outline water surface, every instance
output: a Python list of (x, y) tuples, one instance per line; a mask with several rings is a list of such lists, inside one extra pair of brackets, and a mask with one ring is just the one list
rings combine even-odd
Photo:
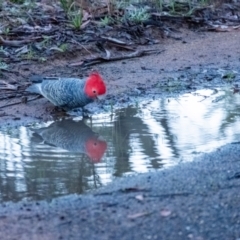
[(192, 161), (194, 156), (199, 153), (211, 151), (228, 143), (240, 141), (240, 94), (234, 94), (229, 90), (217, 90), (203, 90), (182, 95), (177, 98), (159, 99), (151, 99), (136, 102), (133, 106), (105, 114), (97, 115), (90, 119), (84, 121), (76, 119), (72, 120), (64, 120), (39, 124), (29, 127), (22, 127), (13, 129), (1, 130), (0, 135), (1, 142), (0, 149), (0, 201), (17, 201), (24, 198), (35, 199), (48, 199), (73, 193), (80, 194), (89, 190), (101, 187), (119, 177), (171, 167), (184, 161)]

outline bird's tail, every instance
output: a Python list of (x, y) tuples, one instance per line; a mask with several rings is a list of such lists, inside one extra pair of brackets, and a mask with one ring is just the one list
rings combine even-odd
[(45, 80), (58, 80), (61, 78), (57, 77), (47, 77), (39, 75), (31, 75), (29, 79), (34, 83), (41, 83)]
[(41, 94), (41, 85), (39, 82), (38, 84), (34, 84), (28, 87), (25, 91), (33, 93), (36, 93)]
[(34, 83), (40, 83), (44, 80), (44, 76), (38, 75), (32, 75), (34, 76), (30, 76), (30, 80)]

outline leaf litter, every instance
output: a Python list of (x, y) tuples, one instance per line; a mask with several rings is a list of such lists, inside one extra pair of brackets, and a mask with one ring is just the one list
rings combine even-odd
[[(79, 67), (83, 69), (101, 63), (139, 57), (150, 54), (158, 54), (161, 52), (155, 52), (153, 45), (159, 43), (159, 37), (163, 38), (168, 37), (179, 40), (178, 33), (179, 26), (184, 26), (199, 31), (239, 31), (240, 27), (240, 2), (231, 0), (225, 3), (220, 1), (214, 1), (209, 4), (205, 4), (201, 5), (198, 1), (191, 1), (181, 2), (177, 1), (167, 2), (163, 2), (162, 6), (157, 6), (153, 4), (156, 1), (142, 1), (134, 2), (126, 6), (124, 1), (116, 1), (98, 0), (92, 3), (88, 0), (65, 0), (53, 1), (43, 0), (29, 1), (25, 0), (20, 4), (14, 3), (18, 1), (4, 1), (0, 3), (0, 19), (1, 23), (0, 28), (0, 75), (6, 80), (6, 74), (20, 75), (19, 73), (12, 71), (10, 66), (17, 63), (23, 65), (27, 65), (31, 62), (44, 62), (66, 54), (73, 54), (78, 51), (84, 53), (82, 58), (68, 64), (68, 67)], [(6, 91), (2, 98), (22, 97), (25, 96), (24, 89), (27, 85), (15, 82), (16, 86), (4, 85), (0, 89)], [(144, 49), (143, 46), (152, 47)], [(8, 92), (11, 87), (11, 94)], [(15, 94), (12, 93), (15, 89)]]

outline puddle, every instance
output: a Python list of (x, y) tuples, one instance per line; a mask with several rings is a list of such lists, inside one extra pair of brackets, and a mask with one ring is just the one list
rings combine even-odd
[(225, 90), (202, 90), (194, 93), (181, 95), (177, 98), (148, 100), (136, 103), (136, 106), (116, 111), (112, 115), (107, 114), (97, 115), (91, 120), (83, 121), (75, 119), (47, 123), (29, 127), (22, 127), (15, 129), (1, 130), (0, 135), (1, 142), (0, 151), (0, 201), (16, 201), (26, 198), (38, 200), (43, 199), (48, 199), (73, 193), (82, 193), (103, 186), (112, 181), (117, 177), (121, 177), (142, 172), (154, 171), (173, 166), (183, 161), (191, 161), (193, 156), (199, 153), (211, 151), (227, 143), (239, 141), (240, 137), (240, 95)]

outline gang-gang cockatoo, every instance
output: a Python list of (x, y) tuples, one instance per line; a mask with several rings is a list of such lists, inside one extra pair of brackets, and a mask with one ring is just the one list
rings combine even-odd
[(83, 107), (98, 98), (98, 96), (106, 94), (106, 86), (104, 81), (98, 72), (92, 72), (87, 79), (69, 78), (45, 77), (37, 76), (32, 78), (34, 82), (38, 82), (26, 88), (26, 91), (39, 94), (43, 96), (56, 106), (64, 109), (65, 110), (70, 110), (76, 108)]

